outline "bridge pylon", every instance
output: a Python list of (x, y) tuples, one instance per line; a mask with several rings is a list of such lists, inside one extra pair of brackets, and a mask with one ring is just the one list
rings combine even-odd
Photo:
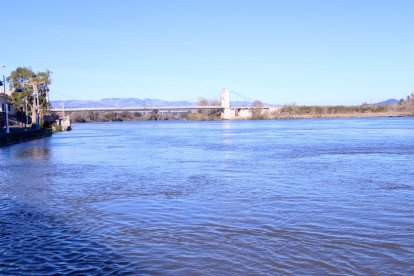
[(224, 88), (221, 94), (221, 106), (224, 108), (222, 113), (221, 115), (222, 119), (228, 120), (232, 119), (235, 115), (235, 111), (231, 109), (230, 102), (230, 91), (228, 88)]

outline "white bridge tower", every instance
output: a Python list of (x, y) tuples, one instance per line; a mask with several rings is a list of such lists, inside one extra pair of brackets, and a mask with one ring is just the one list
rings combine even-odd
[(231, 109), (230, 102), (230, 92), (228, 88), (224, 88), (221, 94), (221, 105), (224, 109), (222, 115), (222, 119), (228, 120), (233, 118), (235, 115), (235, 111)]

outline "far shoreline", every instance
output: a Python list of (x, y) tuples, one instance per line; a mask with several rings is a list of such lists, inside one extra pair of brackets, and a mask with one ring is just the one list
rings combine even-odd
[(269, 118), (269, 120), (288, 119), (324, 119), (347, 118), (383, 118), (410, 117), (414, 117), (414, 114), (404, 112), (398, 113), (384, 112), (386, 113), (360, 113), (348, 114), (344, 113), (332, 114), (317, 114), (319, 115), (311, 114), (313, 115), (305, 114), (280, 115), (274, 118)]
[(405, 118), (414, 117), (414, 114), (405, 112), (382, 112), (380, 113), (358, 113), (348, 114), (344, 113), (332, 114), (321, 114), (317, 115), (313, 114), (287, 114), (276, 116), (272, 118), (243, 118), (233, 119), (227, 120), (219, 118), (213, 119), (179, 119), (175, 118), (157, 119), (133, 119), (125, 120), (103, 121), (78, 121), (72, 122), (76, 124), (91, 123), (98, 123), (121, 122), (135, 122), (158, 121), (186, 121), (191, 122), (214, 121), (261, 121), (284, 120), (295, 120), (318, 119), (342, 119), (365, 118), (367, 119), (372, 118)]

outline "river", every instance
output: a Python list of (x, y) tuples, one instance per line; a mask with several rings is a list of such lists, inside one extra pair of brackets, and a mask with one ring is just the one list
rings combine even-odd
[(351, 274), (414, 275), (414, 118), (373, 118), (368, 119), (331, 119), (252, 121), (215, 121), (197, 122), (175, 121), (75, 124), (71, 132), (54, 134), (51, 138), (36, 140), (0, 149), (0, 274), (24, 274), (39, 275), (75, 273), (80, 274), (200, 275)]

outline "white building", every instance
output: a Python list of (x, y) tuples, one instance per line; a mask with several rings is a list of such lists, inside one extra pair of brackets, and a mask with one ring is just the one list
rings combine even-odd
[[(4, 95), (4, 93), (0, 93), (0, 112), (4, 112), (6, 111), (5, 107), (6, 109), (6, 99), (7, 99)], [(13, 105), (11, 104), (8, 105), (8, 110), (10, 115), (14, 115), (16, 112), (16, 111)]]

